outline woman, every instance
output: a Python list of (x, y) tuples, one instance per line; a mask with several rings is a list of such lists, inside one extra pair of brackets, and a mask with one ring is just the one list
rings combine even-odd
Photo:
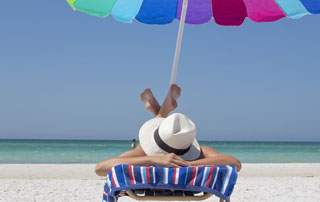
[(196, 134), (196, 128), (194, 123), (189, 118), (182, 114), (176, 113), (169, 116), (169, 113), (177, 108), (177, 104), (176, 100), (179, 98), (181, 90), (176, 84), (172, 84), (169, 89), (168, 95), (161, 107), (154, 97), (150, 89), (146, 89), (141, 95), (141, 99), (147, 110), (153, 113), (154, 118), (146, 122), (141, 128), (139, 132), (139, 136), (140, 144), (133, 150), (124, 153), (117, 157), (107, 159), (97, 164), (95, 170), (96, 174), (100, 176), (106, 176), (109, 169), (120, 164), (126, 164), (142, 166), (178, 167), (182, 167), (202, 165), (232, 165), (237, 167), (237, 171), (239, 172), (241, 168), (241, 162), (237, 159), (231, 156), (222, 154), (211, 148), (204, 146), (200, 146), (195, 138)]

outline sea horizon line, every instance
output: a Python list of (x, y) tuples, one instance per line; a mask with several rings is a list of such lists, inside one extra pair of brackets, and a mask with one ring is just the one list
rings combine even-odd
[[(60, 138), (55, 139), (51, 138), (37, 138), (39, 139), (33, 138), (0, 138), (0, 141), (13, 141), (17, 140), (24, 141), (35, 141), (39, 140), (46, 141), (132, 141), (132, 139), (72, 139), (68, 138), (64, 139)], [(208, 140), (198, 139), (199, 142), (253, 142), (251, 143), (260, 142), (266, 142), (275, 143), (273, 142), (282, 143), (320, 143), (320, 141), (312, 141), (290, 140), (292, 141), (286, 140)], [(138, 138), (137, 141), (139, 141)]]

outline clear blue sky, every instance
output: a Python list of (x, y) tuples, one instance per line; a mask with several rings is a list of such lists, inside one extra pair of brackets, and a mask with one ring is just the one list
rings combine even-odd
[[(138, 137), (138, 131), (142, 123), (152, 117), (140, 102), (139, 95), (146, 87), (150, 87), (161, 103), (168, 89), (178, 26), (178, 21), (166, 26), (152, 26), (139, 23), (127, 24), (119, 23), (111, 17), (103, 19), (72, 11), (65, 1), (35, 1), (1, 1), (0, 6), (0, 138), (103, 139), (129, 139)], [(186, 25), (177, 80), (182, 89), (182, 93), (177, 111), (184, 113), (196, 123), (200, 140), (320, 141), (320, 67), (319, 63), (320, 31), (320, 16), (313, 15), (297, 20), (284, 19), (273, 23), (255, 23), (247, 19), (242, 27), (221, 27), (212, 22), (201, 26)]]

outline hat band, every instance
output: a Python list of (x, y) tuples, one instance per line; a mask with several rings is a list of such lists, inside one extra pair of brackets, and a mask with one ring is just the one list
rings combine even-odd
[(179, 156), (183, 155), (189, 151), (192, 145), (191, 144), (188, 148), (184, 149), (176, 149), (171, 147), (164, 142), (159, 135), (159, 131), (158, 133), (159, 128), (155, 131), (154, 135), (154, 139), (157, 145), (163, 150), (169, 153), (175, 153), (177, 155), (181, 155)]

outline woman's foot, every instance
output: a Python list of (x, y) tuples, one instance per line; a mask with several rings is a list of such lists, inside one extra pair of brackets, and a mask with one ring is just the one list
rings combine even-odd
[(177, 103), (176, 101), (179, 97), (181, 92), (181, 88), (176, 85), (177, 84), (172, 84), (169, 89), (169, 91), (167, 96), (163, 104), (160, 109), (158, 116), (165, 118), (169, 115), (169, 113), (177, 108)]
[(160, 109), (160, 106), (157, 101), (154, 97), (150, 89), (148, 88), (146, 89), (145, 89), (143, 93), (141, 93), (140, 97), (142, 101), (145, 105), (146, 109), (151, 112), (156, 116), (158, 113)]

